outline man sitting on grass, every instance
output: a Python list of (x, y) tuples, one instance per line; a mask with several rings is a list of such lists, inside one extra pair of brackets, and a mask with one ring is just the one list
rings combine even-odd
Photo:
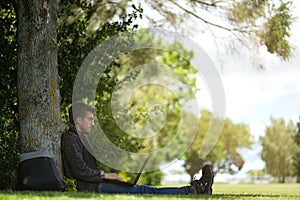
[(129, 194), (212, 194), (213, 173), (209, 165), (204, 166), (202, 170), (202, 177), (198, 180), (193, 180), (189, 185), (182, 187), (171, 187), (159, 188), (143, 185), (125, 186), (116, 182), (106, 181), (107, 180), (117, 180), (121, 182), (126, 182), (115, 173), (106, 173), (102, 170), (98, 170), (95, 157), (87, 150), (80, 139), (79, 134), (89, 134), (94, 124), (94, 116), (96, 111), (95, 107), (80, 102), (78, 103), (74, 103), (69, 110), (69, 115), (70, 119), (68, 131), (62, 135), (61, 145), (64, 174), (67, 177), (76, 180), (76, 186), (78, 191), (88, 191), (105, 193), (118, 194), (122, 193)]

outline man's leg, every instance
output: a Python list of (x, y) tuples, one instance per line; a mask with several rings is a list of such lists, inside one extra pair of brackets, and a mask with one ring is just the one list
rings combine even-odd
[(157, 188), (144, 185), (126, 186), (119, 184), (107, 182), (104, 182), (99, 185), (99, 192), (106, 193), (114, 194), (119, 193), (119, 194), (123, 193), (132, 194), (207, 194), (211, 195), (212, 193), (213, 176), (214, 177), (211, 167), (211, 166), (207, 165), (202, 168), (202, 177), (198, 180), (194, 180), (191, 182), (191, 186), (177, 187), (169, 187)]
[(136, 185), (132, 187), (129, 187), (112, 183), (108, 183), (104, 182), (99, 185), (99, 192), (103, 193), (116, 194), (163, 194), (167, 194), (171, 195), (180, 194), (184, 195), (185, 194), (196, 194), (195, 190), (193, 186), (175, 187), (167, 187), (159, 188), (143, 185)]
[(174, 187), (164, 187), (160, 188), (152, 187), (144, 185), (136, 185), (138, 186), (134, 186), (130, 192), (133, 194), (159, 194), (176, 195), (180, 194), (183, 195), (190, 194), (194, 194), (196, 193), (194, 187), (192, 186)]

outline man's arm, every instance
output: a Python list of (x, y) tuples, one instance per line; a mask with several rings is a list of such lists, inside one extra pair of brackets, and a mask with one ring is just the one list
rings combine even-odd
[(79, 179), (80, 179), (91, 182), (99, 182), (103, 179), (101, 178), (123, 181), (124, 183), (124, 180), (115, 173), (105, 173), (102, 175), (103, 171), (101, 170), (96, 170), (89, 167), (83, 159), (82, 154), (82, 145), (78, 136), (71, 132), (65, 135), (64, 134), (63, 144), (64, 156), (68, 163), (71, 169), (73, 177)]
[(82, 145), (78, 136), (71, 132), (69, 132), (63, 136), (62, 145), (63, 150), (64, 158), (67, 162), (69, 167), (70, 167), (72, 174), (74, 178), (79, 179), (90, 182), (100, 182), (102, 178), (100, 174), (100, 171), (95, 169), (90, 168), (83, 159), (82, 154)]

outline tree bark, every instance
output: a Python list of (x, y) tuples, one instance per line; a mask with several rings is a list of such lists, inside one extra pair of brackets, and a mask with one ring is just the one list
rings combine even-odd
[(63, 129), (60, 113), (60, 97), (58, 83), (58, 78), (57, 55), (58, 47), (56, 42), (57, 38), (56, 27), (58, 4), (58, 0), (18, 0), (17, 5), (18, 37), (17, 35), (18, 45), (18, 97), (20, 130), (21, 142), (21, 149), (23, 153), (47, 148), (51, 153), (58, 168), (61, 170), (60, 147), (60, 135)]

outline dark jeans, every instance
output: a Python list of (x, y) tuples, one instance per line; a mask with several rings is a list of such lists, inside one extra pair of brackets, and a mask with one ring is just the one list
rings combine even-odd
[(121, 185), (112, 183), (101, 182), (99, 186), (99, 192), (103, 193), (116, 194), (166, 194), (170, 195), (181, 194), (195, 194), (195, 190), (193, 186), (175, 187), (171, 187), (157, 188), (149, 186), (143, 185), (135, 185), (131, 187)]
[(99, 184), (99, 192), (103, 193), (114, 194), (167, 194), (171, 195), (180, 194), (195, 194), (195, 190), (193, 186), (175, 187), (171, 187), (157, 188), (145, 185), (137, 185), (130, 187), (120, 185), (112, 183), (106, 183), (104, 182)]

